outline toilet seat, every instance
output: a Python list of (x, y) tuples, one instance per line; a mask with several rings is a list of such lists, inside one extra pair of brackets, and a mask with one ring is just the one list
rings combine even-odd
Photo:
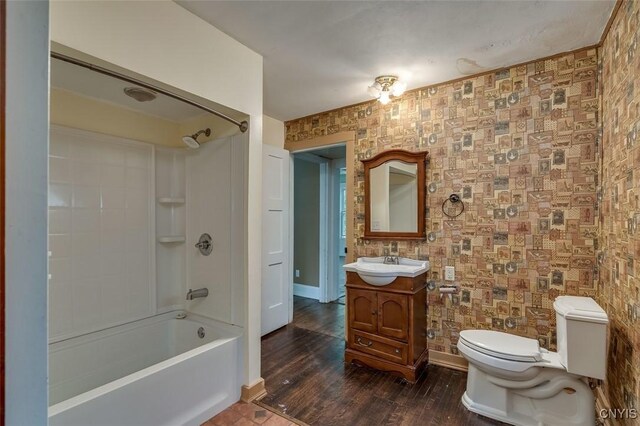
[(486, 330), (465, 330), (460, 333), (460, 339), (468, 347), (489, 356), (510, 361), (515, 361), (529, 363), (534, 363), (542, 361), (543, 357), (537, 340), (518, 336), (496, 331)]

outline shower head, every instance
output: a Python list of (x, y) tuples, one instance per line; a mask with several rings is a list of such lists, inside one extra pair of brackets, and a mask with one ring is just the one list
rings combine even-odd
[(194, 137), (190, 136), (183, 136), (182, 139), (183, 143), (189, 147), (190, 148), (195, 149), (199, 148), (200, 144)]
[(206, 128), (208, 129), (201, 130), (192, 135), (187, 135), (182, 137), (182, 142), (190, 148), (195, 149), (199, 148), (200, 144), (196, 139), (200, 136), (198, 135), (204, 134), (208, 137), (211, 133), (211, 128)]

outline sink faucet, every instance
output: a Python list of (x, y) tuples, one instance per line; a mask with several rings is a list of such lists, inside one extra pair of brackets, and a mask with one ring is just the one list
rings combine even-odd
[(208, 296), (208, 289), (206, 288), (200, 288), (202, 289), (198, 289), (194, 290), (190, 289), (189, 290), (186, 296), (186, 300), (192, 300), (196, 298), (203, 298)]
[(383, 263), (386, 264), (392, 264), (399, 265), (399, 257), (397, 256), (385, 256), (384, 259)]

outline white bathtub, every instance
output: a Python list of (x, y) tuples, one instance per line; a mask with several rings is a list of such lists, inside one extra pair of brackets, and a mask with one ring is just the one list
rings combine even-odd
[[(185, 319), (175, 319), (177, 311), (67, 340), (49, 344), (49, 424), (53, 426), (92, 425), (140, 426), (145, 425), (198, 425), (238, 400), (240, 396), (242, 355), (240, 338), (242, 329), (191, 314)], [(201, 326), (206, 336), (200, 339), (197, 332)]]

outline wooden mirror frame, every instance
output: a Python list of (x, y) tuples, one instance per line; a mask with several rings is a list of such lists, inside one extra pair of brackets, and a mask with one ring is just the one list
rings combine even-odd
[[(428, 151), (414, 152), (398, 149), (385, 151), (369, 159), (362, 160), (364, 167), (365, 191), (365, 222), (364, 239), (411, 240), (423, 240), (426, 238), (425, 233), (425, 216), (426, 162), (429, 157)], [(417, 220), (417, 232), (407, 232), (371, 231), (371, 215), (370, 196), (371, 192), (370, 177), (370, 170), (392, 160), (400, 161), (405, 163), (417, 165), (417, 182), (418, 186), (417, 191)]]

